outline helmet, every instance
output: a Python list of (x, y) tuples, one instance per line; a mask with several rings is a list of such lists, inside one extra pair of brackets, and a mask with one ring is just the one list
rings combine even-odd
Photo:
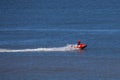
[(77, 41), (80, 42), (80, 40)]

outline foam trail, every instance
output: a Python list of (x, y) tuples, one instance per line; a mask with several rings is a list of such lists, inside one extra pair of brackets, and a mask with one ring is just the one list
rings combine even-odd
[(38, 52), (43, 51), (47, 52), (52, 51), (72, 51), (77, 49), (74, 48), (70, 46), (75, 46), (73, 45), (66, 45), (68, 46), (61, 47), (47, 48), (43, 48), (29, 49), (21, 49), (17, 50), (11, 49), (0, 49), (0, 52)]

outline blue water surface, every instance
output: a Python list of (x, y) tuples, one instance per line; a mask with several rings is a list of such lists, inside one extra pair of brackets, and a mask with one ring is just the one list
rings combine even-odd
[[(0, 3), (0, 80), (120, 80), (120, 44), (120, 9), (119, 0), (8, 0), (2, 0)], [(83, 43), (85, 43), (89, 46), (85, 50), (69, 51), (47, 51), (15, 52), (11, 52), (11, 50), (35, 49), (40, 48), (54, 48), (52, 47), (58, 48), (66, 46), (69, 44), (76, 44), (78, 39)], [(8, 52), (4, 52), (5, 50), (9, 50)]]

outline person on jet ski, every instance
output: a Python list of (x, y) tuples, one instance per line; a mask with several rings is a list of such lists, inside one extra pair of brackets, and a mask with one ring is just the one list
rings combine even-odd
[(81, 41), (79, 39), (77, 45), (80, 45), (81, 43)]

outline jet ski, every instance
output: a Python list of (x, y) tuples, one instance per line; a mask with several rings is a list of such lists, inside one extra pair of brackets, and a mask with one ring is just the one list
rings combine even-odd
[(87, 44), (81, 44), (79, 45), (72, 45), (71, 48), (73, 48), (82, 50), (87, 47)]
[(87, 47), (87, 44), (81, 43), (80, 39), (79, 41), (78, 39), (77, 45), (72, 45), (71, 48), (80, 49), (82, 50)]
[(79, 44), (81, 45), (77, 45), (73, 46), (74, 48), (79, 49), (83, 49), (87, 47), (87, 45), (85, 44)]

